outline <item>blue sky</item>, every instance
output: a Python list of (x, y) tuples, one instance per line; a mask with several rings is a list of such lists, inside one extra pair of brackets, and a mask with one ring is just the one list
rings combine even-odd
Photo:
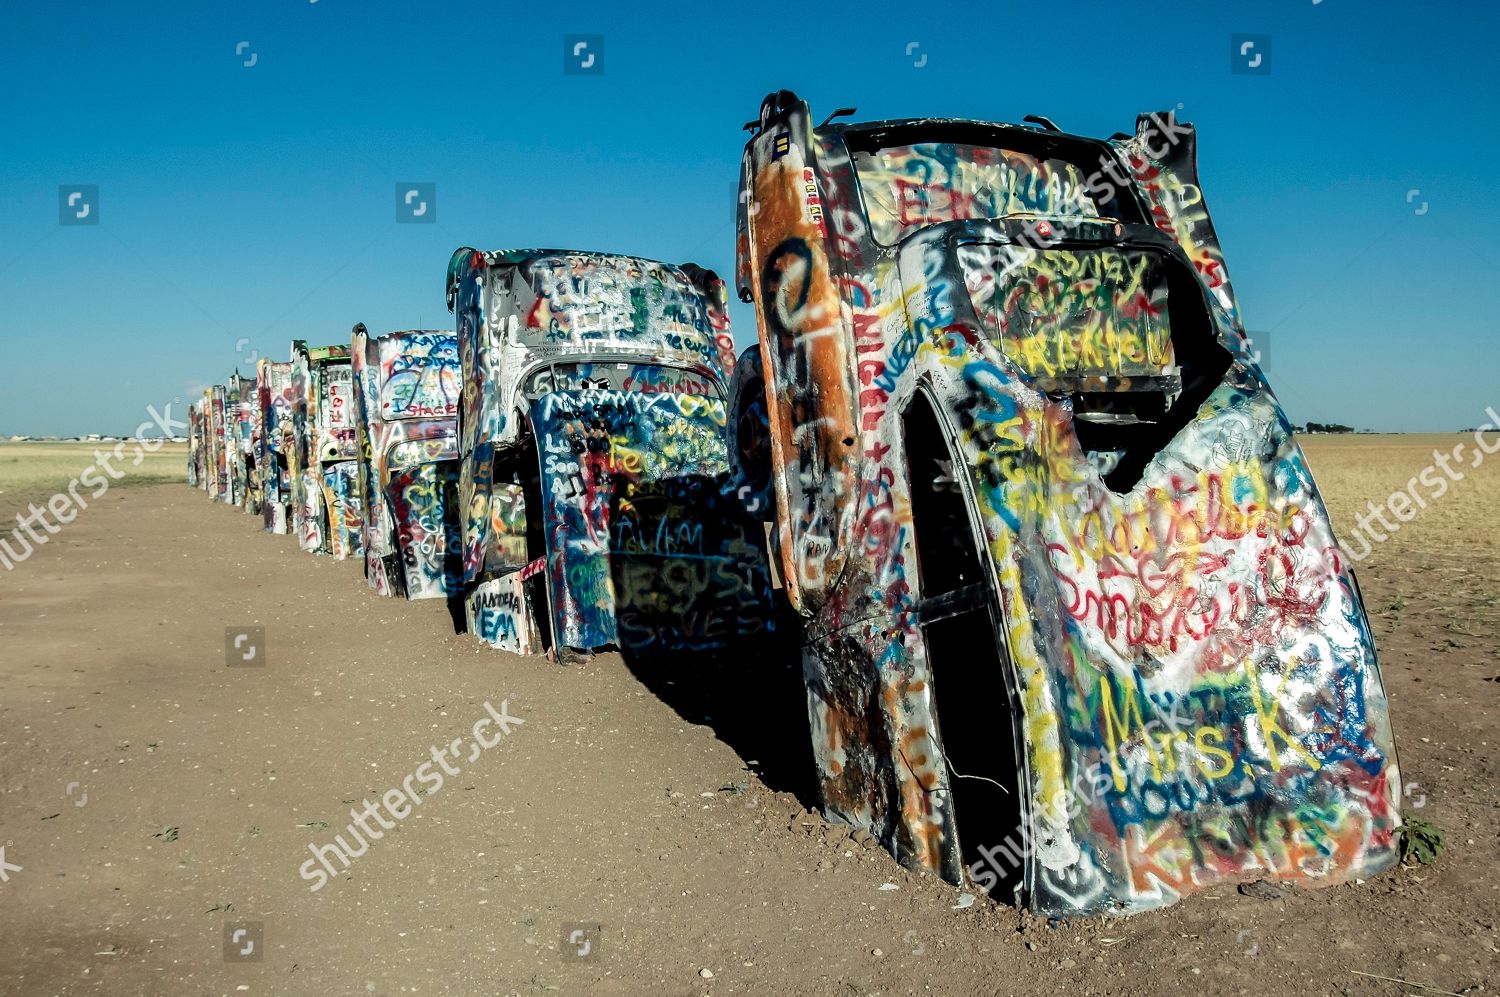
[[(1499, 155), (1493, 43), (1500, 21), (1494, 4), (1456, 3), (1444, 13), (1386, 0), (1036, 5), (742, 4), (738, 5), (427, 3), (278, 0), (256, 4), (3, 4), (0, 23), (0, 435), (129, 431), (145, 411), (223, 377), (252, 352), (285, 359), (291, 338), (344, 342), (357, 320), (376, 330), (447, 326), (443, 274), (453, 248), (545, 245), (624, 252), (732, 272), (734, 186), (743, 133), (766, 91), (789, 87), (809, 100), (816, 116), (853, 104), (864, 119), (938, 114), (1011, 121), (1036, 112), (1081, 135), (1130, 130), (1137, 112), (1174, 107), (1200, 130), (1200, 169), (1247, 326), (1269, 338), (1269, 374), (1291, 417), (1405, 432), (1452, 430), (1481, 423), (1486, 405), (1500, 406), (1500, 321), (1492, 298), (1500, 277), (1500, 213), (1490, 168)], [(395, 185), (435, 182), (437, 224), (395, 224)], [(58, 187), (97, 183), (99, 225), (59, 226)], [(1271, 35), (1269, 75), (1230, 72), (1231, 34)], [(564, 75), (563, 37), (604, 35), (602, 75)], [(736, 341), (753, 341), (753, 314), (735, 303)]]

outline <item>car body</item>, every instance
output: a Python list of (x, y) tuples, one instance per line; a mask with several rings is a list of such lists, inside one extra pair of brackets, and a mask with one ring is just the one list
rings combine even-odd
[(1400, 780), (1375, 651), (1363, 604), (1292, 429), (1250, 349), (1198, 179), (1195, 132), (1169, 114), (1141, 116), (1134, 134), (1098, 140), (1037, 128), (938, 118), (814, 126), (806, 103), (784, 90), (766, 97), (743, 156), (736, 287), (756, 304), (760, 344), (739, 370), (737, 396), (764, 406), (736, 405), (734, 449), (769, 511), (788, 595), (804, 622), (804, 669), (823, 806), (830, 817), (872, 831), (903, 862), (1050, 914), (1131, 913), (1216, 884), (1270, 876), (1320, 886), (1370, 875), (1394, 863)]
[(344, 559), (362, 554), (362, 515), (358, 493), (358, 446), (352, 394), (352, 367), (348, 345), (310, 347), (300, 339), (292, 344), (293, 443), (290, 467), (293, 528), (303, 549)]
[(459, 418), (466, 610), (471, 631), (495, 646), (521, 652), (547, 649), (561, 659), (615, 646), (631, 654), (670, 654), (716, 646), (769, 629), (769, 580), (749, 523), (721, 493), (728, 473), (724, 434), (724, 377), (733, 358), (723, 282), (710, 271), (617, 255), (563, 250), (478, 251), (464, 248), (452, 255), (447, 296), (456, 321), (464, 389)]
[(450, 331), (400, 331), (371, 338), (363, 323), (354, 327), (351, 349), (355, 414), (360, 444), (359, 482), (367, 583), (380, 594), (415, 599), (457, 597), (462, 586), (461, 535), (458, 495), (457, 415), (461, 391), (461, 371), (455, 334)]
[(191, 402), (188, 411), (187, 483), (192, 487), (206, 488), (204, 428), (204, 401), (200, 399)]
[(228, 503), (236, 502), (235, 482), (231, 452), (233, 444), (233, 430), (227, 425), (231, 411), (228, 400), (229, 390), (227, 385), (214, 385), (205, 391), (206, 448), (209, 472), (209, 494), (214, 501)]
[(293, 414), (295, 406), (292, 377), (293, 363), (260, 358), (257, 364), (256, 390), (260, 430), (258, 445), (258, 474), (261, 492), (261, 509), (265, 531), (285, 535), (290, 529), (291, 487), (290, 463), (295, 444), (293, 429)]
[(260, 515), (263, 491), (257, 465), (261, 429), (257, 379), (242, 376), (236, 371), (229, 379), (227, 386), (226, 413), (227, 427), (232, 438), (229, 449), (236, 504), (240, 505), (249, 513)]

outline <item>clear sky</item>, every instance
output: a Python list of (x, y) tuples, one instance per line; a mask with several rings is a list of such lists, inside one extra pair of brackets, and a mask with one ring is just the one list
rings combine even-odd
[[(597, 4), (268, 0), (261, 3), (0, 3), (0, 434), (122, 433), (140, 423), (147, 405), (183, 400), (257, 353), (285, 360), (291, 338), (343, 343), (358, 320), (375, 330), (451, 327), (442, 294), (446, 262), (455, 247), (548, 246), (623, 252), (732, 272), (735, 182), (745, 123), (768, 91), (789, 87), (809, 100), (816, 117), (852, 104), (863, 119), (933, 115), (1012, 121), (1042, 113), (1070, 132), (1101, 136), (1132, 129), (1137, 112), (1171, 108), (1199, 127), (1201, 175), (1248, 328), (1268, 339), (1268, 372), (1293, 421), (1336, 421), (1379, 430), (1442, 431), (1477, 425), (1500, 400), (1500, 210), (1492, 168), (1500, 154), (1496, 70), (1497, 4), (1421, 5), (1381, 0), (1025, 4)], [(436, 224), (396, 224), (396, 186), (410, 181), (436, 184)], [(98, 185), (97, 225), (59, 225), (59, 186)], [(565, 35), (603, 35), (602, 74), (564, 74)], [(1268, 74), (1231, 72), (1232, 35), (1270, 35)], [(736, 341), (753, 341), (753, 314), (735, 302)]]

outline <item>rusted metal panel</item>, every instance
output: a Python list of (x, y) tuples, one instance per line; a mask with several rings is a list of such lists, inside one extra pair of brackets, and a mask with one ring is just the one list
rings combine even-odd
[(455, 316), (464, 377), (460, 420), (465, 571), (470, 625), (483, 640), (515, 651), (543, 644), (585, 652), (609, 645), (651, 653), (722, 645), (747, 628), (765, 627), (769, 619), (768, 582), (758, 548), (746, 539), (750, 525), (719, 494), (727, 480), (722, 379), (733, 359), (723, 284), (711, 271), (615, 255), (552, 250), (481, 252), (461, 248), (450, 263), (448, 293)]
[[(904, 863), (997, 891), (1046, 913), (1137, 912), (1214, 884), (1269, 875), (1324, 886), (1392, 865), (1399, 776), (1374, 647), (1360, 598), (1300, 449), (1246, 342), (1220, 250), (1197, 183), (1192, 129), (1168, 115), (1142, 116), (1133, 136), (1101, 141), (1022, 127), (937, 119), (810, 127), (807, 106), (785, 91), (768, 97), (745, 155), (739, 282), (756, 304), (782, 564), (806, 621), (805, 673), (824, 805), (830, 816), (874, 831)], [(751, 437), (758, 418), (740, 404), (730, 421)], [(854, 426), (855, 443), (842, 451), (824, 430)], [(830, 535), (825, 545), (807, 542), (811, 523)]]
[(755, 290), (763, 366), (769, 379), (783, 389), (767, 396), (771, 443), (779, 472), (774, 483), (780, 508), (800, 510), (778, 521), (783, 576), (792, 605), (810, 612), (820, 608), (843, 568), (847, 551), (837, 539), (849, 534), (855, 509), (858, 432), (855, 415), (855, 352), (850, 317), (844, 314), (829, 260), (826, 224), (817, 187), (811, 123), (804, 107), (790, 106), (781, 115), (769, 158), (755, 163), (746, 196), (746, 247), (754, 264), (748, 275)]
[(364, 512), (365, 572), (368, 584), (381, 594), (417, 599), (456, 596), (461, 588), (461, 538), (457, 491), (458, 475), (457, 422), (461, 375), (455, 334), (441, 331), (402, 331), (371, 338), (363, 324), (354, 327), (352, 349), (355, 415), (359, 431), (361, 504)]

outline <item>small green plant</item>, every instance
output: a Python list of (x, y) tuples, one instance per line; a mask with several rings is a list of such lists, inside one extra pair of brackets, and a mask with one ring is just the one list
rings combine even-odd
[(1403, 827), (1400, 832), (1399, 854), (1401, 862), (1405, 864), (1410, 860), (1420, 865), (1429, 865), (1435, 862), (1444, 849), (1444, 837), (1442, 832), (1436, 825), (1412, 816), (1408, 812), (1403, 812)]
[(153, 838), (158, 838), (166, 842), (172, 842), (178, 840), (179, 834), (179, 828), (176, 826), (168, 826), (152, 835)]

